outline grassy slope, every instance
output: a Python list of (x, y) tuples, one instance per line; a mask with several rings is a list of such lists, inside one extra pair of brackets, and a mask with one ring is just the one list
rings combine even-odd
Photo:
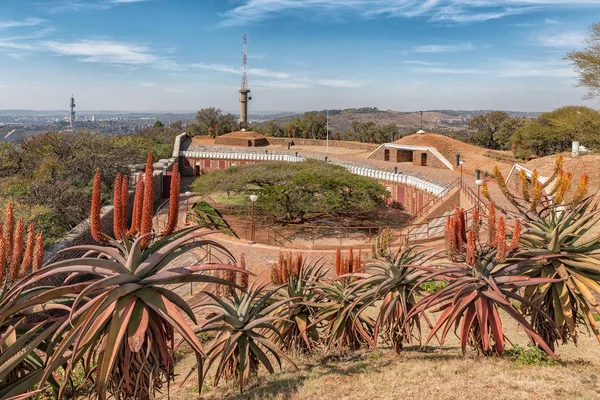
[[(283, 372), (270, 376), (262, 369), (260, 375), (242, 395), (233, 384), (222, 384), (217, 388), (212, 388), (211, 373), (200, 398), (209, 400), (226, 399), (289, 399), (293, 400), (314, 399), (349, 399), (381, 400), (386, 399), (459, 399), (463, 400), (502, 399), (600, 399), (600, 346), (595, 338), (581, 337), (578, 346), (568, 345), (559, 348), (561, 364), (552, 366), (535, 365), (531, 366), (521, 365), (509, 359), (482, 358), (471, 352), (464, 357), (457, 346), (458, 342), (453, 338), (442, 348), (433, 346), (424, 351), (418, 351), (413, 347), (397, 355), (387, 348), (360, 351), (341, 357), (319, 355), (312, 358), (298, 360), (299, 372), (285, 365)], [(181, 385), (181, 377), (177, 377), (170, 397), (183, 400), (197, 398), (197, 388), (193, 378)], [(523, 346), (527, 341), (516, 325), (506, 320), (508, 337)], [(185, 375), (188, 369), (194, 362), (194, 356), (187, 355), (176, 368), (178, 374)]]

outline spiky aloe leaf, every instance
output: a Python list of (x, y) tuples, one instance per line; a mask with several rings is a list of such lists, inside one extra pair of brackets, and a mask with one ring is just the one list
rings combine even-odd
[[(441, 312), (427, 339), (426, 344), (440, 332), (439, 340), (442, 345), (447, 335), (453, 327), (457, 327), (462, 349), (464, 353), (470, 341), (479, 352), (488, 355), (493, 353), (501, 356), (504, 351), (504, 339), (503, 324), (498, 309), (502, 309), (521, 326), (531, 341), (542, 348), (552, 357), (557, 358), (548, 345), (508, 299), (512, 299), (529, 304), (528, 300), (515, 293), (518, 287), (557, 282), (552, 279), (531, 280), (517, 275), (520, 269), (529, 270), (530, 265), (526, 262), (520, 264), (520, 268), (514, 264), (497, 263), (495, 249), (491, 248), (485, 253), (481, 253), (473, 266), (463, 266), (449, 263), (444, 270), (448, 286), (421, 299), (412, 309), (408, 317), (423, 315), (426, 311)], [(440, 276), (440, 272), (430, 272), (425, 276), (434, 279)]]
[[(180, 335), (196, 354), (201, 365), (204, 351), (184, 315), (195, 321), (195, 314), (185, 301), (165, 285), (190, 282), (231, 284), (207, 274), (214, 269), (228, 269), (240, 273), (249, 273), (228, 265), (216, 264), (188, 265), (177, 263), (178, 257), (184, 254), (186, 250), (214, 244), (204, 238), (205, 234), (195, 228), (163, 237), (160, 244), (141, 251), (140, 240), (131, 242), (125, 237), (123, 243), (111, 242), (114, 246), (77, 246), (76, 250), (87, 250), (85, 258), (63, 261), (46, 266), (18, 282), (10, 291), (13, 297), (0, 303), (0, 321), (8, 320), (12, 314), (61, 308), (69, 311), (68, 317), (44, 336), (36, 335), (31, 337), (32, 342), (47, 341), (46, 351), (47, 359), (36, 378), (40, 386), (52, 380), (52, 372), (64, 365), (67, 377), (78, 363), (83, 363), (88, 377), (94, 381), (96, 394), (101, 400), (111, 394), (117, 397), (148, 398), (163, 380), (173, 380), (173, 355), (174, 333)], [(61, 287), (44, 290), (33, 290), (31, 285), (66, 274), (67, 278)], [(134, 353), (140, 353), (144, 363), (135, 362)], [(67, 378), (60, 387), (59, 396), (65, 393)], [(12, 353), (4, 353), (7, 358)], [(80, 283), (71, 283), (83, 279)]]
[(275, 294), (275, 290), (265, 290), (266, 285), (261, 285), (254, 282), (249, 288), (247, 292), (236, 293), (229, 299), (220, 299), (211, 293), (206, 294), (213, 300), (208, 306), (218, 313), (195, 331), (197, 332), (216, 332), (215, 340), (207, 352), (207, 365), (205, 375), (212, 365), (217, 365), (214, 382), (215, 387), (221, 379), (230, 380), (236, 379), (242, 391), (250, 375), (257, 372), (259, 365), (263, 364), (270, 373), (275, 372), (267, 354), (269, 354), (276, 359), (281, 369), (281, 359), (286, 360), (292, 366), (296, 367), (292, 360), (283, 353), (280, 348), (267, 338), (266, 331), (277, 332), (277, 328), (273, 323), (283, 318), (279, 316), (270, 314), (293, 299), (284, 299), (265, 306)]

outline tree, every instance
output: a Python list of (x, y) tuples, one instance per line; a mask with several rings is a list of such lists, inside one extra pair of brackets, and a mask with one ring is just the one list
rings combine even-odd
[(343, 139), (346, 140), (363, 142), (374, 143), (377, 125), (372, 121), (363, 122), (355, 120), (351, 122), (350, 127), (345, 133), (344, 131)]
[(314, 212), (330, 214), (355, 211), (369, 211), (380, 205), (388, 191), (375, 180), (353, 174), (343, 167), (333, 165), (317, 160), (308, 160), (300, 163), (271, 162), (259, 164), (238, 166), (210, 173), (197, 179), (193, 184), (193, 190), (202, 195), (220, 192), (242, 194), (256, 193), (260, 195), (256, 206), (270, 213), (277, 218), (286, 221), (297, 219), (303, 220), (306, 214)]
[(311, 139), (326, 139), (327, 125), (327, 118), (325, 114), (321, 113), (312, 112), (308, 112), (303, 115), (302, 120), (302, 124), (304, 127), (305, 137)]
[(590, 28), (586, 39), (587, 47), (581, 51), (572, 51), (564, 58), (571, 63), (574, 67), (579, 76), (578, 86), (587, 88), (588, 92), (585, 97), (589, 99), (600, 96), (600, 23), (594, 23)]
[(154, 123), (153, 128), (156, 129), (160, 129), (165, 127), (165, 124), (159, 120), (158, 120)]
[(467, 123), (468, 127), (474, 132), (472, 139), (475, 144), (491, 149), (495, 149), (499, 148), (495, 135), (499, 130), (501, 126), (506, 120), (510, 119), (510, 117), (506, 112), (498, 111), (494, 111), (484, 115), (480, 115), (473, 118)]
[(527, 158), (531, 155), (544, 156), (570, 150), (572, 141), (580, 141), (590, 148), (600, 148), (600, 141), (597, 137), (597, 133), (600, 129), (600, 114), (594, 110), (583, 106), (566, 106), (550, 112), (544, 113), (534, 120), (527, 121), (517, 128), (509, 140), (515, 143), (515, 155), (521, 158)]
[(224, 114), (221, 109), (212, 107), (208, 108), (202, 109), (196, 113), (196, 123), (191, 125), (189, 130), (192, 135), (207, 135), (211, 134), (214, 136), (218, 136), (238, 130), (240, 127), (238, 122), (236, 116), (230, 113)]
[(271, 120), (267, 122), (265, 126), (261, 129), (264, 135), (274, 137), (283, 137), (284, 135), (284, 131), (276, 122)]

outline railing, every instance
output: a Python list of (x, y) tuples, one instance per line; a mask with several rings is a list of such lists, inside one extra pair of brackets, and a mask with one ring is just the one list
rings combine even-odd
[[(379, 170), (367, 167), (359, 166), (346, 162), (336, 160), (329, 158), (328, 160), (333, 164), (345, 167), (351, 172), (361, 176), (364, 176), (388, 182), (400, 183), (437, 195), (441, 194), (447, 187), (404, 173), (397, 173)], [(300, 162), (308, 158), (313, 159), (322, 159), (321, 156), (308, 155), (300, 156), (285, 154), (270, 153), (236, 152), (198, 151), (181, 151), (180, 156), (191, 158), (206, 159), (240, 160), (255, 161), (275, 161)]]
[(461, 190), (463, 195), (470, 201), (470, 203), (476, 206), (479, 204), (479, 210), (487, 208), (485, 203), (481, 198), (481, 196), (477, 194), (474, 190), (463, 182), (461, 186)]
[(219, 213), (215, 208), (216, 213), (217, 211), (217, 216), (211, 215), (203, 211), (195, 209), (191, 209), (192, 213), (199, 217), (203, 217), (204, 221), (209, 221), (205, 224), (211, 229), (216, 230), (221, 230), (225, 232), (225, 234), (229, 234), (234, 237), (239, 239), (239, 236), (233, 230), (229, 224)]
[(443, 189), (445, 190), (439, 194), (420, 209), (416, 213), (415, 217), (418, 218), (420, 217), (430, 210), (434, 205), (438, 203), (446, 197), (452, 189), (454, 189), (459, 181), (460, 183), (460, 178), (458, 178)]
[(287, 236), (270, 226), (268, 228), (267, 226), (268, 243), (266, 244), (271, 245), (271, 241), (272, 242), (281, 247), (285, 247), (286, 243), (292, 243), (292, 238), (289, 236)]

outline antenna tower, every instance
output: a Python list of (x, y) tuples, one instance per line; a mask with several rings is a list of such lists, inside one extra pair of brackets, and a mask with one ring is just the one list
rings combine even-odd
[(247, 34), (245, 33), (243, 37), (243, 59), (242, 72), (241, 89), (243, 90), (247, 90), (248, 88), (247, 64)]
[(248, 82), (247, 55), (247, 34), (244, 34), (243, 39), (243, 61), (242, 72), (241, 89), (239, 90), (240, 96), (240, 124), (244, 128), (246, 128), (248, 124), (248, 101), (253, 99), (249, 96), (250, 90), (248, 86)]
[(75, 112), (74, 110), (76, 106), (75, 103), (74, 95), (73, 94), (70, 100), (70, 113), (69, 120), (71, 133), (75, 133), (74, 125), (75, 117)]

